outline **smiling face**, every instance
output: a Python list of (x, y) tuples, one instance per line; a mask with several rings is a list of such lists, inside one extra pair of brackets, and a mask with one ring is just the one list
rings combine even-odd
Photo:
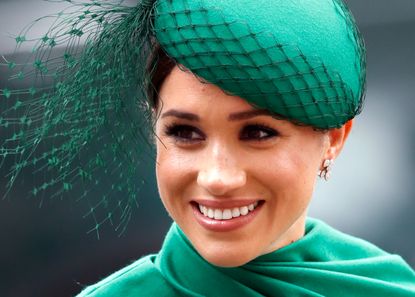
[(163, 83), (159, 94), (161, 102), (156, 123), (157, 145), (157, 163), (156, 167), (159, 192), (164, 205), (170, 215), (183, 231), (201, 256), (214, 265), (229, 267), (242, 265), (262, 254), (269, 253), (294, 241), (303, 236), (307, 208), (311, 198), (318, 171), (324, 159), (338, 152), (329, 133), (318, 132), (309, 127), (301, 127), (286, 121), (273, 118), (266, 111), (255, 109), (240, 97), (230, 96), (214, 85), (202, 83), (192, 74), (175, 67)]

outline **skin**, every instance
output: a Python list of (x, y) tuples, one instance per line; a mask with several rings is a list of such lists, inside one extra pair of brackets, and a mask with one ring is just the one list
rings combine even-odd
[[(252, 113), (255, 109), (242, 98), (228, 95), (215, 85), (203, 83), (190, 72), (184, 72), (176, 66), (162, 84), (159, 94), (161, 102), (157, 111), (156, 130), (157, 138), (157, 162), (156, 169), (159, 194), (168, 213), (184, 232), (201, 256), (214, 265), (225, 267), (233, 267), (242, 265), (261, 255), (272, 252), (297, 240), (304, 235), (306, 215), (318, 173), (325, 159), (335, 159), (341, 150), (352, 126), (351, 120), (340, 129), (332, 129), (327, 132), (316, 131), (311, 128), (295, 125), (288, 121), (276, 119), (265, 113)], [(201, 199), (222, 203), (237, 200), (249, 200), (253, 199), (261, 201), (261, 206), (253, 220), (240, 228), (224, 232), (218, 232), (207, 229), (197, 222), (192, 204)]]

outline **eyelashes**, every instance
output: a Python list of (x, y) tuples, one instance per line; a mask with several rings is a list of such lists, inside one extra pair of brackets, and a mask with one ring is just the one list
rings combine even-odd
[(247, 140), (247, 141), (251, 140), (256, 141), (264, 141), (270, 139), (279, 135), (278, 131), (272, 128), (262, 124), (249, 124), (245, 126), (242, 128), (239, 138), (242, 140)]
[[(183, 144), (197, 143), (205, 140), (206, 136), (200, 129), (194, 126), (185, 124), (173, 124), (165, 125), (164, 134), (169, 137), (173, 138), (176, 142), (185, 143)], [(243, 126), (239, 132), (238, 138), (243, 141), (248, 141), (259, 142), (268, 140), (278, 136), (279, 132), (273, 128), (263, 124), (248, 124)]]
[(189, 125), (177, 124), (173, 124), (169, 125), (166, 125), (164, 130), (166, 131), (164, 132), (166, 136), (174, 138), (174, 140), (187, 143), (192, 142), (203, 141), (205, 138), (204, 134), (197, 128), (193, 126)]

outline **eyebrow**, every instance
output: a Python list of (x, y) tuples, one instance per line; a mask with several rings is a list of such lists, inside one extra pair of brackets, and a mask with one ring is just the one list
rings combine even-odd
[[(231, 121), (245, 120), (248, 119), (258, 116), (264, 115), (268, 116), (272, 116), (270, 112), (268, 110), (262, 109), (256, 109), (252, 110), (244, 111), (241, 112), (233, 113), (228, 116), (228, 120)], [(170, 109), (161, 115), (161, 118), (163, 118), (171, 116), (176, 117), (182, 119), (193, 121), (199, 121), (200, 117), (197, 115), (193, 113), (181, 111), (174, 109)]]
[(229, 121), (233, 121), (244, 120), (259, 116), (265, 115), (268, 116), (272, 116), (271, 114), (268, 110), (262, 109), (254, 109), (252, 110), (244, 111), (230, 114), (228, 117), (228, 119)]
[(198, 115), (189, 112), (185, 112), (174, 109), (172, 109), (166, 112), (161, 115), (161, 118), (163, 118), (171, 116), (192, 121), (199, 121), (200, 119)]

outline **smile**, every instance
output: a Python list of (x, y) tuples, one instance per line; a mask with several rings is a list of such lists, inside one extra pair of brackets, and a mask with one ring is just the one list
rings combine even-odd
[(258, 206), (258, 201), (255, 202), (245, 206), (226, 209), (213, 208), (205, 206), (201, 204), (198, 204), (200, 212), (206, 217), (216, 220), (229, 220), (233, 218), (236, 218), (240, 216), (246, 216)]
[(207, 230), (217, 232), (227, 232), (235, 230), (247, 225), (252, 222), (261, 210), (265, 203), (265, 200), (227, 201), (198, 200), (200, 201), (192, 201), (191, 205), (194, 217), (201, 226)]

